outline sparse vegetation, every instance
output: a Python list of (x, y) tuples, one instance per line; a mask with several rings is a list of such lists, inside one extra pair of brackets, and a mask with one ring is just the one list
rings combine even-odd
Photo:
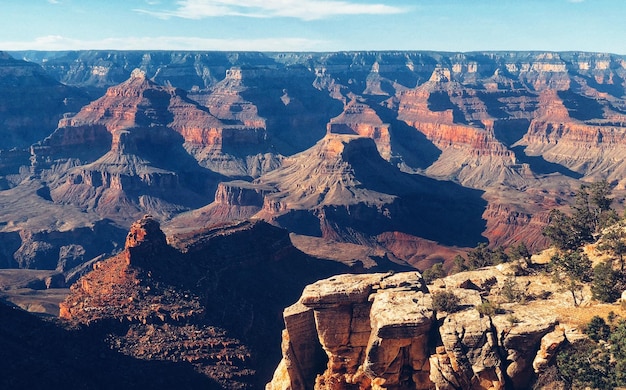
[(532, 254), (524, 242), (520, 242), (518, 245), (511, 247), (509, 256), (511, 260), (515, 261), (519, 260), (523, 260), (527, 262), (531, 261)]
[(570, 217), (557, 209), (550, 211), (549, 223), (543, 231), (544, 235), (549, 238), (558, 249), (566, 251), (575, 251), (583, 245), (594, 241), (602, 229), (617, 221), (617, 214), (610, 208), (613, 199), (609, 197), (611, 190), (606, 180), (589, 185), (582, 184), (576, 195), (575, 202), (571, 209)]
[(626, 231), (622, 221), (621, 221), (609, 227), (604, 230), (600, 241), (598, 247), (599, 250), (605, 252), (614, 257), (618, 262), (621, 271), (624, 272), (624, 254), (626, 254)]
[(462, 255), (456, 255), (453, 260), (453, 266), (451, 270), (451, 274), (453, 274), (465, 271), (468, 269), (466, 265), (466, 262)]
[(588, 335), (589, 339), (581, 341), (567, 347), (558, 353), (556, 362), (559, 374), (572, 389), (592, 388), (597, 389), (611, 389), (626, 386), (626, 321), (622, 320), (616, 325), (611, 325), (617, 319), (614, 312), (613, 316), (609, 315), (609, 325), (601, 316), (594, 316), (584, 328), (584, 332)]
[(467, 259), (465, 263), (467, 269), (472, 270), (498, 264), (509, 262), (509, 257), (502, 246), (492, 249), (489, 248), (486, 243), (480, 243), (477, 247), (467, 253)]
[(554, 255), (550, 261), (550, 266), (553, 272), (553, 280), (560, 285), (563, 290), (571, 293), (575, 307), (580, 303), (577, 295), (583, 290), (583, 283), (591, 281), (591, 262), (587, 255), (579, 251), (568, 250)]
[(521, 321), (519, 318), (512, 314), (508, 314), (506, 318), (507, 320), (511, 325), (512, 326), (521, 322)]
[(488, 301), (486, 301), (474, 307), (481, 315), (490, 317), (496, 315), (499, 309), (499, 307), (498, 306)]
[(514, 276), (508, 276), (504, 281), (503, 285), (501, 289), (501, 296), (504, 298), (505, 302), (521, 302), (525, 301), (526, 297), (522, 290), (520, 288)]
[(441, 278), (446, 276), (446, 273), (443, 267), (443, 263), (435, 263), (429, 268), (423, 271), (422, 276), (424, 280), (426, 283), (430, 283), (436, 279)]
[(610, 328), (602, 317), (595, 315), (597, 316), (592, 317), (591, 321), (587, 324), (583, 330), (583, 332), (589, 336), (593, 340), (597, 342), (601, 340), (607, 340), (610, 334)]
[(600, 250), (608, 251), (620, 259), (620, 267), (623, 266), (621, 257), (626, 249), (626, 244), (623, 240), (623, 230), (614, 227), (618, 220), (617, 214), (611, 207), (613, 200), (610, 196), (612, 192), (607, 181), (602, 181), (589, 185), (582, 185), (576, 195), (575, 203), (571, 208), (571, 215), (567, 215), (558, 210), (552, 210), (550, 214), (550, 221), (542, 233), (549, 238), (558, 251), (551, 259), (550, 264), (554, 280), (565, 290), (570, 292), (576, 306), (580, 303), (576, 295), (583, 289), (583, 283), (593, 281), (591, 288), (594, 298), (604, 302), (613, 302), (617, 297), (618, 275), (613, 269), (612, 264), (607, 263), (597, 265), (592, 271), (590, 258), (582, 251), (582, 245), (595, 242), (600, 236), (604, 244), (599, 246)]
[(454, 293), (450, 291), (444, 291), (440, 292), (437, 292), (432, 295), (432, 304), (433, 310), (438, 311), (436, 312), (443, 311), (450, 313), (457, 312), (460, 308), (460, 301), (458, 297)]
[(556, 362), (560, 374), (569, 386), (573, 389), (583, 389), (587, 388), (602, 389), (610, 389), (614, 388), (615, 382), (615, 373), (613, 368), (610, 363), (610, 354), (602, 347), (590, 340), (586, 340), (569, 346), (565, 349), (557, 354)]

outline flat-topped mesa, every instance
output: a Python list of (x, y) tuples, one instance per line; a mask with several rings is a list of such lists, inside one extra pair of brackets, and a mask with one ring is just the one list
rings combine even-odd
[(345, 106), (343, 113), (336, 117), (331, 119), (327, 126), (327, 134), (354, 134), (374, 139), (379, 152), (384, 159), (389, 160), (391, 156), (391, 139), (389, 129), (390, 125), (383, 122), (373, 109), (366, 104), (353, 100)]
[(166, 237), (161, 229), (158, 221), (149, 215), (145, 216), (131, 225), (130, 229), (125, 242), (126, 259), (129, 264), (133, 263), (135, 259), (143, 259), (148, 258), (153, 255), (157, 255), (163, 252), (169, 248), (167, 242)]
[(255, 185), (243, 180), (237, 180), (230, 182), (221, 182), (218, 184), (215, 196), (215, 203), (231, 206), (253, 206), (262, 207), (263, 205), (265, 195), (266, 195), (274, 190), (270, 187), (266, 187), (259, 185)]

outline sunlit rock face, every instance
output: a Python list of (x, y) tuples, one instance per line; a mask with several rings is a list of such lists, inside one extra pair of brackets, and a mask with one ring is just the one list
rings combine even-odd
[[(555, 351), (566, 341), (574, 343), (581, 339), (580, 332), (568, 332), (570, 325), (558, 323), (554, 308), (565, 306), (566, 296), (558, 292), (559, 286), (532, 278), (523, 280), (541, 291), (549, 290), (555, 294), (550, 300), (530, 303), (505, 303), (506, 313), (483, 314), (478, 309), (483, 302), (495, 300), (511, 269), (491, 267), (472, 272), (463, 272), (439, 280), (427, 288), (418, 272), (412, 272), (360, 275), (338, 275), (307, 285), (298, 301), (283, 311), (285, 326), (282, 335), (282, 359), (265, 389), (331, 389), (357, 387), (363, 389), (528, 389), (540, 374), (554, 364)], [(460, 300), (456, 312), (434, 311), (433, 296), (443, 291), (454, 294)]]
[[(482, 241), (505, 246), (527, 238), (529, 247), (540, 248), (547, 244), (540, 232), (552, 207), (565, 207), (580, 183), (606, 178), (620, 191), (625, 188), (623, 153), (626, 63), (622, 56), (595, 53), (515, 52), (440, 53), (430, 52), (245, 53), (84, 51), (59, 53), (27, 52), (12, 55), (38, 62), (40, 66), (4, 57), (27, 86), (42, 71), (50, 82), (80, 88), (94, 101), (70, 110), (28, 150), (0, 151), (0, 188), (13, 189), (25, 179), (41, 181), (11, 192), (40, 201), (35, 186), (57, 209), (74, 207), (76, 212), (88, 211), (90, 222), (107, 217), (125, 229), (146, 212), (167, 223), (180, 216), (168, 229), (196, 223), (209, 224), (257, 216), (306, 235), (375, 246), (382, 245), (405, 260), (417, 256), (411, 251), (422, 238), (457, 247), (473, 246)], [(349, 142), (345, 152), (332, 137), (372, 139), (375, 150), (361, 141)], [(450, 196), (448, 187), (463, 191), (469, 196)], [(412, 177), (391, 172), (389, 165)], [(468, 218), (455, 225), (464, 210)]]

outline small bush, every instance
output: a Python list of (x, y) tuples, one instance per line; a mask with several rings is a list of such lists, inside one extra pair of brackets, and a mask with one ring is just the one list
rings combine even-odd
[(481, 315), (490, 317), (496, 314), (499, 308), (494, 304), (488, 301), (485, 301), (479, 305), (475, 306), (475, 308)]
[(606, 389), (612, 389), (616, 386), (614, 364), (611, 363), (610, 354), (591, 340), (587, 340), (568, 346), (557, 354), (556, 364), (562, 378), (566, 381), (570, 388), (585, 389), (583, 388)]
[(460, 308), (460, 302), (458, 297), (452, 292), (446, 291), (438, 292), (432, 295), (432, 304), (433, 310), (438, 311), (444, 311), (450, 313), (457, 312)]
[(443, 268), (443, 264), (441, 263), (435, 263), (429, 268), (423, 271), (422, 276), (425, 282), (429, 284), (433, 282), (435, 279), (442, 278), (446, 276), (446, 272)]
[(609, 326), (602, 317), (595, 315), (590, 321), (582, 331), (589, 336), (593, 340), (597, 342), (601, 340), (608, 340), (610, 333), (610, 328)]
[(514, 277), (507, 277), (504, 281), (503, 286), (501, 290), (501, 293), (506, 302), (524, 302), (526, 297), (520, 288)]
[(519, 318), (512, 314), (508, 314), (506, 318), (508, 322), (512, 325), (516, 324), (522, 321)]
[(617, 290), (618, 282), (618, 272), (613, 270), (611, 263), (607, 262), (596, 265), (593, 269), (593, 278), (591, 288), (592, 293), (594, 298), (602, 302), (610, 303), (616, 301), (620, 296), (620, 291)]

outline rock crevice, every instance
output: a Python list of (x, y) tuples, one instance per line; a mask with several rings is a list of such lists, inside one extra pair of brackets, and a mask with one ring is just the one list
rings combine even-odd
[[(547, 315), (525, 306), (507, 307), (507, 311), (524, 317), (512, 321), (513, 315), (486, 315), (478, 310), (489, 294), (482, 286), (484, 281), (446, 279), (447, 287), (437, 286), (435, 290), (444, 288), (458, 297), (460, 310), (451, 313), (433, 311), (433, 297), (417, 271), (393, 274), (340, 275), (306, 286), (299, 301), (284, 311), (285, 328), (282, 342), (283, 358), (266, 390), (329, 389), (349, 388), (372, 389), (525, 389), (536, 379), (536, 375), (551, 364), (556, 351), (565, 338), (554, 315)], [(496, 270), (483, 270), (498, 284), (503, 283), (506, 276)]]

